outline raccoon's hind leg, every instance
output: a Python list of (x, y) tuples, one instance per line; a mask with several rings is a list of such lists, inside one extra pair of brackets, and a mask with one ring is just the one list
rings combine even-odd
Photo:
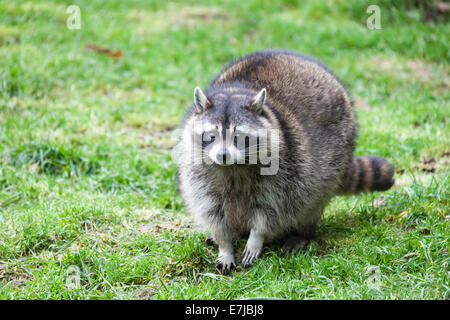
[(292, 230), (288, 233), (284, 244), (281, 249), (283, 253), (296, 253), (303, 248), (309, 244), (310, 240), (314, 238), (316, 234), (317, 226), (323, 214), (324, 209), (328, 201), (324, 201), (324, 202), (317, 205), (316, 208), (306, 212), (306, 215), (300, 216), (298, 220), (298, 225)]
[(304, 247), (309, 244), (309, 239), (307, 239), (301, 236), (297, 235), (292, 235), (294, 236), (289, 237), (284, 244), (281, 249), (283, 253), (289, 253), (287, 252), (296, 253)]

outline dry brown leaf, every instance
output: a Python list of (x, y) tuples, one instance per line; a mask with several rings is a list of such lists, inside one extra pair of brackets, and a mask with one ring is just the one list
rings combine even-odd
[(397, 221), (397, 217), (395, 215), (389, 214), (384, 217), (384, 221), (389, 222), (395, 222)]
[(405, 217), (408, 215), (408, 210), (406, 210), (402, 212), (398, 215), (397, 216), (398, 219)]
[(407, 254), (406, 254), (400, 259), (404, 260), (408, 259), (414, 256), (418, 256), (420, 254), (416, 252), (412, 252)]
[(415, 166), (414, 169), (419, 170), (425, 172), (434, 173), (437, 169), (438, 165), (436, 161), (433, 157), (429, 158), (425, 158), (421, 160), (421, 165), (419, 166)]
[(385, 216), (384, 220), (387, 222), (396, 222), (398, 220), (403, 218), (407, 216), (409, 212), (410, 211), (406, 210), (397, 215), (393, 214), (389, 214)]
[(39, 167), (39, 163), (31, 163), (29, 166), (29, 171), (33, 173), (39, 172), (38, 171)]
[(373, 201), (373, 206), (380, 206), (385, 204), (385, 202), (386, 202), (384, 197), (382, 195), (381, 197)]
[(90, 50), (95, 52), (98, 53), (105, 54), (116, 59), (118, 59), (122, 57), (123, 55), (122, 51), (120, 49), (113, 51), (107, 48), (103, 47), (93, 44), (86, 44), (85, 47), (86, 50)]
[(352, 100), (354, 108), (365, 110), (369, 110), (370, 108), (370, 106), (364, 99), (357, 97)]
[(229, 40), (229, 41), (231, 45), (235, 46), (239, 44), (239, 41), (235, 38), (234, 37)]

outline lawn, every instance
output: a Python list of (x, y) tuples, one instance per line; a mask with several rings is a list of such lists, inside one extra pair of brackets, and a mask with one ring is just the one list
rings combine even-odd
[[(139, 0), (29, 1), (0, 1), (0, 299), (230, 299), (253, 298), (313, 299), (450, 299), (449, 241), (450, 93), (450, 28), (447, 22), (422, 22), (423, 12), (404, 1), (362, 1), (358, 0), (320, 1), (155, 1)], [(205, 87), (230, 59), (264, 48), (287, 48), (313, 56), (327, 64), (345, 83), (353, 96), (359, 127), (356, 154), (386, 156), (396, 167), (396, 185), (388, 192), (335, 198), (326, 210), (316, 239), (300, 253), (283, 256), (277, 243), (267, 245), (260, 259), (250, 268), (223, 277), (215, 269), (216, 248), (204, 244), (205, 235), (194, 227), (177, 188), (176, 167), (171, 156), (174, 132), (191, 100), (195, 85)], [(376, 2), (381, 10), (381, 30), (368, 30), (366, 7)], [(68, 5), (80, 6), (81, 29), (69, 29), (66, 25)], [(237, 247), (240, 253), (246, 242), (238, 240)]]

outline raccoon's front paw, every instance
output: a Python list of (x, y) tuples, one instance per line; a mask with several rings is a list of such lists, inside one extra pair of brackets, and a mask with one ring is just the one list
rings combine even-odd
[(243, 252), (242, 265), (244, 268), (248, 268), (255, 260), (259, 255), (261, 253), (261, 249), (263, 248), (258, 248), (246, 246)]
[(250, 234), (244, 250), (243, 252), (242, 265), (245, 268), (249, 267), (259, 255), (261, 253), (264, 241), (264, 238), (262, 234), (252, 229), (250, 232)]
[(234, 256), (232, 255), (225, 255), (227, 256), (223, 256), (219, 257), (218, 262), (220, 262), (216, 265), (216, 269), (223, 275), (227, 275), (232, 271), (236, 269), (236, 265), (235, 263)]

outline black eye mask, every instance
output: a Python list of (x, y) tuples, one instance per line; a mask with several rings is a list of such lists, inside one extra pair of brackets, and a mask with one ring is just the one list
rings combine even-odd
[(212, 143), (213, 143), (218, 136), (218, 132), (217, 132), (213, 130), (213, 131), (206, 132), (206, 131), (202, 133), (201, 138), (202, 143), (202, 147), (205, 148)]

